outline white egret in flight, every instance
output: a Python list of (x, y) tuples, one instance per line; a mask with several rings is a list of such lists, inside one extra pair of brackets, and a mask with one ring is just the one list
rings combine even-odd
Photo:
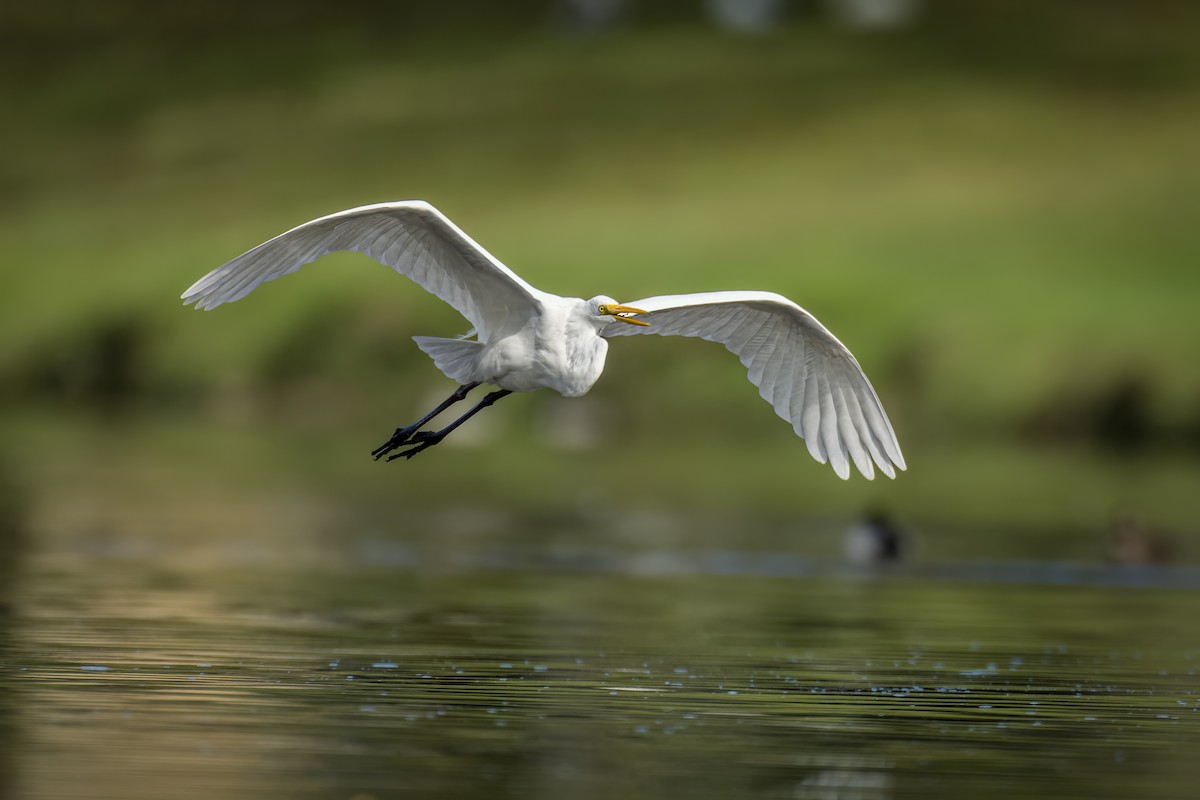
[[(818, 462), (830, 462), (840, 478), (847, 479), (851, 460), (864, 477), (873, 478), (875, 465), (890, 478), (906, 467), (893, 430), (875, 391), (850, 351), (809, 313), (779, 294), (754, 291), (727, 291), (651, 297), (622, 304), (604, 294), (588, 299), (561, 297), (534, 288), (492, 256), (431, 205), (418, 200), (365, 205), (312, 220), (251, 249), (201, 278), (181, 296), (185, 302), (205, 311), (242, 298), (261, 284), (296, 270), (326, 254), (344, 250), (363, 253), (405, 275), (459, 311), (473, 326), (473, 332), (462, 338), (413, 337), (441, 371), (461, 386), (444, 402), (416, 423), (399, 429), (372, 455), (410, 458), (436, 444), (472, 416), (508, 394), (549, 388), (569, 398), (584, 395), (601, 375), (611, 336), (638, 334), (691, 336), (721, 343), (748, 367), (748, 376), (779, 416), (788, 421)], [(422, 427), (482, 383), (499, 387), (461, 417), (440, 430), (422, 431)]]

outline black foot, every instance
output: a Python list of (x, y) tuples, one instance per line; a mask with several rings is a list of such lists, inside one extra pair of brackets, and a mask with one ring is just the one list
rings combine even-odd
[(410, 426), (403, 428), (397, 428), (389, 440), (371, 452), (376, 461), (386, 454), (408, 443), (414, 436), (417, 432), (417, 426)]
[(402, 457), (408, 459), (439, 443), (446, 437), (447, 433), (442, 431), (435, 432), (423, 431), (409, 436), (403, 444), (416, 445), (408, 449), (391, 455), (386, 460), (391, 461)]

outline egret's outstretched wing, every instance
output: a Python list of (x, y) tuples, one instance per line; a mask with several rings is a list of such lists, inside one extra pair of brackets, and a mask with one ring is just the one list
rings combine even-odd
[(810, 453), (822, 464), (828, 460), (841, 479), (849, 476), (849, 459), (868, 480), (874, 477), (873, 461), (888, 477), (895, 477), (893, 466), (905, 469), (905, 463), (891, 425), (874, 390), (851, 352), (809, 313), (782, 296), (773, 293), (732, 291), (663, 296), (631, 301), (627, 305), (646, 310), (647, 314), (636, 317), (651, 322), (649, 327), (611, 323), (601, 331), (604, 337), (639, 334), (691, 336), (718, 342), (734, 353), (749, 370), (749, 377), (779, 416), (791, 423), (796, 433), (805, 439)]
[(357, 207), (312, 220), (257, 246), (204, 276), (181, 295), (185, 302), (206, 310), (242, 298), (262, 283), (294, 271), (328, 253), (345, 250), (363, 253), (407, 276), (463, 314), (475, 326), (481, 338), (519, 326), (537, 306), (536, 296), (540, 293), (498, 261), (426, 201), (403, 201)]

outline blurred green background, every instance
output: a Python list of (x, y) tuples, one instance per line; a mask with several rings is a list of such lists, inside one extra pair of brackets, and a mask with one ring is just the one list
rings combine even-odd
[[(756, 534), (815, 518), (833, 532), (870, 505), (925, 533), (928, 554), (1111, 559), (1110, 526), (1121, 515), (1169, 540), (1173, 559), (1194, 560), (1200, 478), (1200, 224), (1200, 6), (1171, 2), (906, 2), (896, 18), (854, 16), (846, 2), (784, 2), (771, 26), (737, 26), (711, 2), (624, 2), (608, 23), (556, 2), (179, 2), (8, 2), (0, 11), (0, 387), (3, 481), (34, 529), (68, 525), (166, 528), (276, 521), (281, 509), (337, 508), (442, 527), (450, 510), (530, 525), (550, 519), (640, 542), (660, 519), (684, 520), (682, 538), (755, 547)], [(537, 395), (510, 399), (471, 424), (474, 433), (408, 463), (374, 464), (367, 452), (452, 388), (408, 337), (459, 334), (466, 325), (451, 309), (362, 256), (336, 255), (210, 314), (182, 308), (178, 294), (206, 271), (279, 232), (319, 215), (372, 201), (425, 198), (535, 286), (565, 295), (618, 297), (734, 288), (780, 291), (815, 314), (856, 353), (888, 409), (910, 466), (896, 481), (836, 480), (770, 411), (723, 348), (693, 340), (617, 340), (603, 381), (582, 401)], [(616, 531), (610, 508), (644, 523)], [(796, 550), (836, 546), (797, 535)]]

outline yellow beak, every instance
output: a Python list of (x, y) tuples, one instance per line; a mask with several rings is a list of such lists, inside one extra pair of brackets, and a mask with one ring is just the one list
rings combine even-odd
[(619, 316), (622, 314), (644, 314), (649, 313), (644, 310), (628, 306), (620, 305), (607, 305), (601, 310), (607, 314), (612, 315), (614, 319), (628, 324), (642, 326), (650, 326), (649, 322), (625, 316)]

